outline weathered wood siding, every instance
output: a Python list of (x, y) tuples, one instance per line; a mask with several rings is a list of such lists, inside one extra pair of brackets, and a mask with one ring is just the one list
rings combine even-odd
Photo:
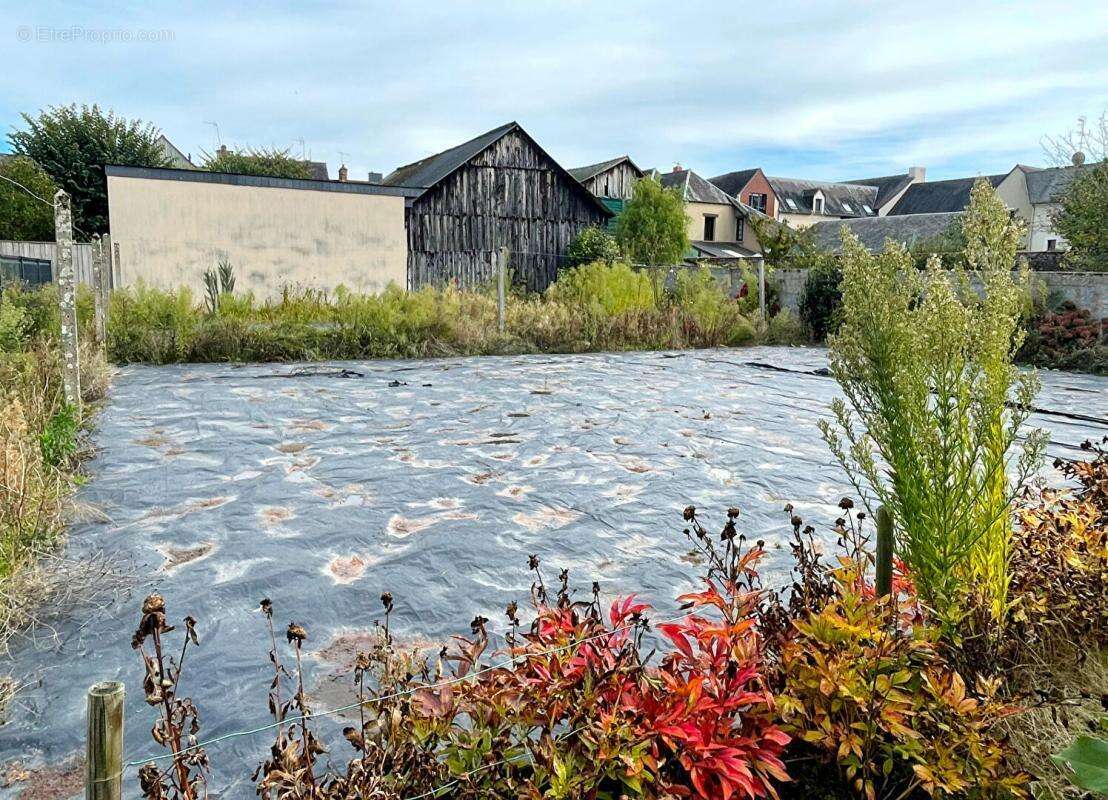
[(520, 131), (509, 133), (413, 202), (408, 211), (408, 274), (411, 288), (455, 282), (468, 288), (494, 277), (494, 259), (499, 246), (510, 248), (509, 264), (515, 281), (539, 292), (555, 280), (566, 249), (581, 230), (590, 225), (603, 225), (608, 218), (571, 178), (556, 169), (552, 161)]
[(643, 176), (626, 160), (586, 180), (583, 185), (595, 196), (605, 198), (629, 200), (633, 197), (634, 183)]

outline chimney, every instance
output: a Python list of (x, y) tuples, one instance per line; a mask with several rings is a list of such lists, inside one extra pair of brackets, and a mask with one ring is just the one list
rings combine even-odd
[(682, 165), (678, 162), (673, 165), (674, 166), (671, 171), (672, 173), (676, 173), (682, 171)]
[(217, 155), (220, 157), (226, 157), (229, 153), (228, 149), (225, 144), (221, 144), (218, 150)]
[(346, 182), (348, 179), (348, 170), (344, 163), (340, 167), (338, 171), (338, 180), (341, 182)]
[(367, 179), (369, 183), (380, 184), (383, 179), (383, 173), (379, 172), (374, 172), (372, 171), (367, 173)]
[(926, 168), (923, 166), (913, 166), (908, 169), (908, 175), (911, 179), (911, 183), (917, 183), (925, 181)]

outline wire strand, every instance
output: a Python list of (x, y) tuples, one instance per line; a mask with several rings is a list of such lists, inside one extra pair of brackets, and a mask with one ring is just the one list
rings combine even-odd
[[(53, 208), (55, 204), (53, 201), (47, 200), (38, 195), (22, 184), (4, 175), (0, 175), (1, 179), (21, 189), (33, 198)], [(89, 236), (87, 232), (80, 228), (74, 223), (71, 222), (73, 229), (78, 232), (84, 235)]]
[[(392, 699), (407, 696), (423, 690), (430, 690), (455, 685), (472, 679), (483, 674), (514, 664), (517, 660), (513, 658), (497, 662), (465, 675), (384, 695), (318, 712), (298, 715), (251, 729), (233, 732), (209, 739), (173, 752), (125, 762), (123, 768), (174, 758), (197, 749), (232, 739), (252, 735), (319, 716), (327, 716)], [(637, 622), (583, 638), (559, 647), (549, 649), (532, 655), (540, 656), (556, 654), (588, 642), (617, 634), (636, 627)], [(679, 616), (652, 624), (668, 624), (680, 621), (697, 612), (691, 610)]]

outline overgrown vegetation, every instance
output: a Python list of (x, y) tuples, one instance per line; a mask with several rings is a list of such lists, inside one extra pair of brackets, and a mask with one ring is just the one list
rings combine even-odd
[[(388, 358), (540, 352), (579, 352), (636, 349), (669, 349), (746, 344), (757, 336), (750, 304), (730, 299), (706, 270), (680, 270), (670, 289), (655, 294), (663, 279), (654, 280), (624, 263), (595, 262), (567, 270), (543, 296), (510, 293), (507, 300), (505, 333), (498, 333), (496, 295), (490, 288), (473, 291), (428, 288), (410, 293), (393, 287), (378, 295), (359, 295), (340, 290), (330, 297), (315, 291), (285, 292), (279, 300), (258, 302), (250, 295), (229, 292), (228, 276), (212, 273), (203, 310), (187, 288), (169, 292), (138, 286), (113, 293), (108, 326), (109, 356), (113, 361), (147, 363)], [(767, 333), (791, 339), (796, 321), (784, 318)]]
[(292, 156), (289, 148), (247, 148), (236, 152), (222, 147), (213, 154), (203, 152), (201, 168), (209, 171), (261, 176), (303, 179), (312, 179), (312, 173), (308, 162)]
[(1042, 367), (1087, 372), (1100, 375), (1108, 375), (1108, 340), (1106, 334), (1108, 319), (1094, 319), (1088, 310), (1079, 308), (1069, 300), (1053, 306), (1037, 306), (1029, 319), (1027, 336), (1018, 354), (1020, 362)]
[[(61, 364), (56, 342), (60, 323), (57, 294), (53, 287), (32, 292), (11, 285), (0, 294), (0, 522), (0, 652), (9, 634), (19, 625), (31, 599), (26, 595), (35, 582), (28, 580), (38, 556), (53, 547), (62, 535), (67, 498), (71, 493), (79, 460), (82, 426), (87, 422), (89, 409), (105, 394), (106, 370), (101, 354), (88, 347), (82, 354), (84, 417), (64, 400), (61, 384)], [(91, 317), (91, 297), (83, 293), (79, 301), (80, 319), (86, 323)]]

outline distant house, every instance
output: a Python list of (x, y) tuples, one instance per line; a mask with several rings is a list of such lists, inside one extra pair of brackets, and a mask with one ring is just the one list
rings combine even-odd
[(962, 217), (962, 211), (879, 217), (875, 216), (841, 220), (830, 220), (818, 222), (809, 228), (814, 244), (821, 249), (835, 253), (841, 252), (841, 232), (844, 227), (855, 235), (870, 252), (877, 252), (883, 249), (887, 240), (891, 240), (906, 247), (933, 240), (949, 231)]
[(1027, 215), (1029, 239), (1027, 249), (1032, 252), (1046, 252), (1066, 250), (1066, 242), (1054, 229), (1053, 218), (1059, 209), (1059, 195), (1066, 191), (1072, 181), (1080, 175), (1092, 169), (1091, 165), (1079, 164), (1070, 166), (1028, 171), (1025, 176), (1030, 211)]
[(678, 168), (668, 173), (659, 174), (658, 178), (664, 187), (678, 189), (685, 201), (688, 220), (688, 233), (695, 258), (759, 258), (761, 249), (754, 232), (748, 222), (751, 215), (758, 212), (743, 204), (691, 170)]
[(708, 180), (725, 193), (752, 208), (770, 217), (776, 217), (778, 210), (777, 198), (771, 186), (760, 168), (754, 168), (722, 174)]
[(168, 167), (178, 169), (199, 169), (191, 160), (190, 157), (177, 148), (164, 134), (160, 134), (157, 143), (160, 147), (163, 153), (169, 161)]
[(910, 187), (925, 180), (926, 170), (923, 166), (909, 167), (908, 172), (897, 175), (874, 178), (860, 179), (844, 181), (843, 183), (873, 187), (876, 191), (871, 206), (879, 217), (887, 215), (899, 200)]
[(914, 167), (899, 175), (844, 181), (816, 181), (792, 178), (768, 177), (758, 168), (729, 172), (711, 179), (713, 184), (732, 197), (769, 216), (789, 223), (794, 227), (804, 227), (826, 219), (848, 219), (885, 215), (911, 184), (924, 180), (924, 167)]
[(803, 228), (824, 220), (848, 219), (877, 216), (876, 202), (878, 188), (868, 185), (854, 184), (775, 177), (767, 177), (768, 181), (778, 199), (778, 209), (777, 218), (796, 228)]
[(555, 280), (569, 245), (585, 227), (605, 225), (612, 214), (597, 198), (544, 151), (517, 122), (510, 122), (457, 146), (395, 170), (381, 181), (384, 186), (408, 187), (415, 192), (407, 207), (408, 281), (410, 288), (449, 283), (470, 287), (492, 278), (495, 255), (501, 246), (508, 246), (513, 274), (531, 290), (542, 290)]

